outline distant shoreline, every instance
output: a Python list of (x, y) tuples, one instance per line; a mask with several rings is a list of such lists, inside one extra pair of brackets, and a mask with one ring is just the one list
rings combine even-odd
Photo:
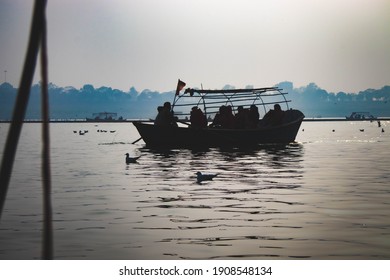
[(324, 121), (328, 122), (333, 121), (373, 121), (371, 122), (378, 121), (389, 121), (390, 119), (390, 117), (377, 117), (379, 118), (371, 119), (355, 119), (337, 118), (306, 118), (302, 121), (309, 121), (307, 122), (316, 121)]
[[(51, 122), (49, 123), (94, 123), (99, 124), (99, 123), (103, 124), (112, 123), (131, 123), (135, 121), (140, 121), (149, 122), (152, 120), (148, 119), (129, 119), (114, 121), (88, 121), (84, 119), (54, 119), (49, 121)], [(344, 118), (306, 118), (302, 121), (307, 122), (328, 122), (351, 121), (359, 121), (357, 122), (364, 121), (390, 121), (390, 117), (378, 117), (380, 118), (372, 119), (358, 119), (352, 120)], [(42, 123), (42, 120), (28, 119), (23, 121), (25, 122), (23, 123)], [(11, 123), (11, 120), (0, 120), (0, 123)]]

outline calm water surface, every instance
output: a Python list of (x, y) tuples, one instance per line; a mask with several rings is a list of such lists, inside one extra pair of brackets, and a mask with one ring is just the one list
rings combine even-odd
[[(269, 146), (248, 150), (226, 149), (156, 151), (145, 148), (142, 141), (130, 144), (140, 137), (132, 124), (71, 124), (51, 124), (51, 140), (55, 259), (390, 259), (390, 122), (382, 122), (382, 126), (368, 122), (303, 122), (296, 143), (285, 146)], [(42, 210), (40, 160), (40, 124), (24, 124), (10, 186), (0, 226), (0, 259), (39, 259), (41, 247)], [(219, 173), (213, 181), (196, 184), (195, 171)], [(137, 164), (125, 164), (125, 152), (142, 156)], [(0, 124), (0, 147), (4, 146), (8, 124)], [(72, 131), (76, 130), (89, 130), (83, 137)], [(109, 132), (96, 132), (102, 128)]]

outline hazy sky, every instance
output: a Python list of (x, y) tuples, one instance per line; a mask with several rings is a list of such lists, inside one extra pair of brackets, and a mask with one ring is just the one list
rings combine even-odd
[[(329, 91), (355, 92), (369, 88), (379, 88), (390, 83), (390, 0), (87, 0), (48, 0), (47, 11), (48, 20), (49, 74), (50, 81), (60, 86), (71, 86), (80, 87), (85, 84), (92, 84), (96, 87), (107, 86), (127, 91), (132, 85), (138, 90), (148, 89), (162, 91), (175, 90), (178, 77), (192, 87), (222, 88), (226, 83), (237, 87), (254, 86), (271, 86), (282, 81), (291, 81), (298, 87), (312, 82)], [(0, 81), (4, 82), (6, 69), (7, 81), (18, 87), (27, 44), (33, 0), (0, 0)], [(37, 74), (35, 82), (39, 81)]]

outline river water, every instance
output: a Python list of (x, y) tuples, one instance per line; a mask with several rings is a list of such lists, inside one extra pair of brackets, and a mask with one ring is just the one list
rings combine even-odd
[[(381, 127), (375, 122), (303, 122), (295, 143), (285, 146), (263, 146), (253, 150), (238, 149), (180, 150), (156, 151), (145, 148), (142, 141), (132, 144), (139, 136), (132, 123), (51, 123), (51, 143), (52, 193), (54, 236), (54, 258), (59, 259), (91, 260), (100, 259), (352, 259), (390, 259), (390, 122), (381, 121)], [(41, 145), (39, 124), (24, 124), (5, 206), (0, 224), (0, 259), (39, 259), (41, 254), (42, 200), (40, 161)], [(214, 180), (197, 184), (195, 175), (197, 171), (219, 174)], [(127, 151), (132, 156), (141, 155), (138, 163), (126, 165), (124, 155)], [(0, 147), (4, 147), (8, 123), (0, 125)], [(73, 132), (80, 130), (89, 130), (84, 136)]]

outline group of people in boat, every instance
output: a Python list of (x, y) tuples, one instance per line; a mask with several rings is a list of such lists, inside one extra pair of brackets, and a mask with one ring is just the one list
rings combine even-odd
[(253, 128), (257, 127), (259, 119), (259, 114), (257, 106), (253, 105), (249, 108), (245, 108), (242, 106), (237, 106), (237, 113), (233, 114), (231, 106), (221, 106), (213, 121), (210, 125), (210, 127), (230, 129), (238, 129)]
[(221, 106), (213, 121), (210, 125), (210, 127), (222, 128), (229, 129), (253, 129), (259, 127), (259, 125), (264, 126), (274, 126), (282, 124), (284, 116), (284, 112), (279, 104), (275, 104), (273, 109), (269, 110), (264, 116), (262, 120), (260, 120), (260, 116), (257, 105), (252, 105), (248, 108), (244, 108), (243, 106), (237, 106), (237, 113), (233, 114), (231, 106)]
[[(260, 121), (262, 126), (274, 126), (282, 124), (284, 115), (284, 112), (279, 104), (275, 104), (273, 111), (272, 109), (265, 114), (262, 120), (260, 120), (260, 115), (256, 105), (251, 105), (249, 109), (242, 106), (237, 106), (237, 113), (233, 114), (232, 106), (221, 106), (213, 121), (209, 126), (214, 128), (235, 129), (249, 129), (258, 128)], [(177, 126), (177, 119), (172, 111), (170, 102), (165, 102), (163, 106), (157, 107), (158, 113), (154, 122), (155, 125), (164, 126)], [(199, 107), (193, 106), (191, 111), (190, 118), (191, 128), (206, 128), (208, 125), (208, 121), (205, 115)]]

